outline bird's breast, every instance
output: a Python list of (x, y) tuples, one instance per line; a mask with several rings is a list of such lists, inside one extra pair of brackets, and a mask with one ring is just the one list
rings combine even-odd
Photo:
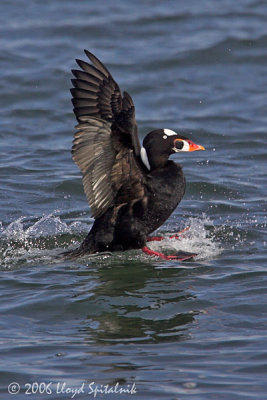
[(170, 161), (170, 164), (165, 168), (151, 172), (151, 173), (147, 182), (147, 196), (148, 198), (146, 218), (146, 223), (150, 225), (150, 230), (152, 231), (158, 228), (170, 216), (181, 200), (185, 191), (185, 179), (181, 167)]

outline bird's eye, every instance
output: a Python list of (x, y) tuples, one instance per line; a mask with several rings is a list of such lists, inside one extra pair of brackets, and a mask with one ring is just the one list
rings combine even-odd
[(178, 150), (182, 150), (184, 146), (184, 141), (182, 140), (176, 139), (175, 142), (175, 148)]

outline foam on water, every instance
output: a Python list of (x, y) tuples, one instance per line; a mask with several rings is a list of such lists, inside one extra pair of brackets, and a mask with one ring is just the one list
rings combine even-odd
[(73, 222), (69, 225), (61, 220), (61, 217), (50, 214), (42, 217), (31, 225), (26, 228), (26, 217), (21, 217), (15, 221), (11, 223), (4, 229), (1, 222), (0, 229), (0, 237), (4, 237), (8, 239), (12, 239), (22, 241), (26, 241), (31, 238), (47, 237), (67, 233), (79, 233), (88, 230), (89, 225), (78, 221)]
[[(37, 261), (51, 262), (55, 262), (56, 256), (64, 249), (78, 246), (84, 235), (90, 230), (90, 223), (85, 223), (78, 220), (68, 223), (61, 220), (60, 216), (51, 214), (42, 217), (36, 221), (27, 217), (22, 217), (14, 221), (4, 228), (0, 222), (0, 239), (1, 243), (0, 260), (2, 268), (10, 268), (26, 263), (33, 263)], [(159, 242), (149, 242), (149, 246), (152, 250), (171, 253), (174, 253), (180, 250), (197, 253), (196, 260), (207, 260), (216, 257), (223, 251), (217, 235), (221, 227), (214, 227), (211, 220), (204, 215), (200, 218), (189, 218), (184, 226), (190, 228), (182, 234), (179, 240), (169, 238), (174, 232), (163, 234), (167, 237)], [(143, 257), (140, 252), (138, 256)]]
[(9, 268), (20, 265), (26, 262), (32, 263), (38, 260), (54, 262), (56, 256), (61, 253), (63, 248), (67, 248), (71, 245), (77, 246), (80, 240), (78, 237), (89, 230), (90, 225), (79, 221), (71, 222), (69, 225), (56, 215), (50, 214), (42, 217), (35, 222), (26, 217), (21, 217), (9, 224), (5, 229), (0, 221), (0, 240), (1, 242), (0, 257), (1, 268)]
[(212, 222), (207, 216), (204, 215), (200, 218), (191, 217), (186, 222), (185, 228), (190, 228), (181, 234), (179, 239), (171, 238), (167, 236), (173, 236), (173, 232), (164, 234), (165, 238), (161, 241), (154, 241), (148, 243), (150, 249), (166, 253), (174, 254), (179, 250), (198, 254), (195, 260), (206, 260), (211, 259), (221, 254), (222, 250), (221, 243), (216, 238), (217, 229)]

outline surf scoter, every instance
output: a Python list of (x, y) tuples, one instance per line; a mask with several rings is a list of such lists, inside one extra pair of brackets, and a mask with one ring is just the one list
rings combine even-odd
[(127, 92), (121, 93), (120, 88), (104, 65), (90, 51), (84, 50), (91, 63), (80, 60), (76, 60), (81, 69), (71, 71), (74, 75), (72, 93), (73, 110), (78, 122), (77, 131), (74, 136), (72, 151), (73, 159), (80, 169), (83, 175), (83, 186), (95, 221), (89, 233), (78, 249), (73, 251), (71, 255), (79, 255), (110, 251), (118, 251), (141, 248), (145, 246), (149, 234), (162, 225), (175, 209), (183, 197), (185, 190), (185, 179), (180, 165), (167, 159), (176, 152), (190, 152), (198, 150), (205, 150), (203, 146), (197, 145), (187, 138), (169, 129), (157, 129), (147, 134), (141, 147), (138, 136), (138, 131), (133, 100)]

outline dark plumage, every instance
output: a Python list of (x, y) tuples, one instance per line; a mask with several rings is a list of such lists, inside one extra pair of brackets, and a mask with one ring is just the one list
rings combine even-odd
[(142, 148), (139, 142), (137, 124), (135, 118), (135, 108), (130, 95), (125, 91), (122, 96), (119, 87), (103, 64), (92, 54), (92, 53), (85, 51), (92, 64), (77, 59), (78, 64), (82, 70), (72, 70), (75, 79), (71, 80), (74, 86), (71, 90), (75, 116), (78, 120), (77, 131), (73, 142), (72, 153), (74, 160), (81, 170), (83, 175), (83, 186), (95, 221), (91, 230), (79, 248), (72, 253), (73, 255), (140, 248), (144, 247), (148, 235), (162, 225), (181, 201), (185, 190), (185, 180), (181, 166), (167, 159), (175, 152), (200, 150), (204, 148), (195, 144), (186, 138), (168, 129), (160, 129), (151, 132), (145, 137)]

